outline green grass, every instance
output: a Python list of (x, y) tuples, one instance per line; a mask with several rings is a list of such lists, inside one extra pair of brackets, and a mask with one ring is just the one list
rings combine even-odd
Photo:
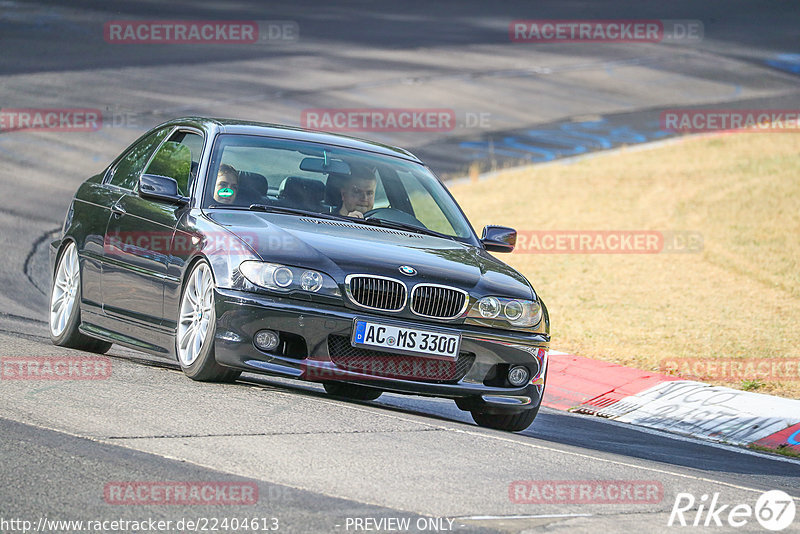
[(784, 444), (779, 446), (775, 449), (758, 445), (752, 444), (748, 446), (749, 449), (764, 452), (775, 453), (789, 457), (796, 458), (800, 458), (800, 452), (797, 451), (789, 446)]
[[(478, 231), (485, 223), (512, 226), (520, 232), (534, 230), (680, 230), (701, 233), (703, 240), (702, 252), (677, 254), (496, 254), (529, 277), (550, 309), (554, 348), (648, 370), (658, 371), (660, 361), (667, 358), (800, 358), (800, 133), (722, 135), (711, 138), (687, 138), (681, 142), (639, 151), (621, 151), (578, 162), (510, 170), (483, 182), (455, 184), (451, 190)], [(799, 381), (752, 383), (718, 383), (800, 399)]]

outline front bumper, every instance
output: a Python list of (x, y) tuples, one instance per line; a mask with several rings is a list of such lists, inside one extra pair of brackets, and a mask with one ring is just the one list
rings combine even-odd
[[(347, 308), (234, 290), (216, 288), (215, 295), (217, 326), (215, 340), (215, 359), (222, 365), (252, 372), (271, 374), (313, 381), (339, 380), (392, 392), (451, 398), (458, 400), (460, 407), (492, 413), (511, 413), (537, 408), (541, 402), (545, 383), (549, 337), (541, 334), (496, 330), (469, 325), (450, 325), (389, 317)], [(447, 333), (461, 333), (461, 354), (469, 354), (468, 368), (452, 380), (439, 380), (390, 377), (356, 371), (335, 364), (329, 351), (329, 336), (351, 337), (355, 318), (402, 325), (413, 328), (438, 330)], [(253, 339), (256, 332), (266, 328), (279, 332), (282, 338), (291, 339), (291, 343), (272, 352), (264, 352), (255, 347)], [(511, 365), (525, 365), (532, 372), (529, 384), (519, 387), (497, 384), (504, 382), (498, 373)], [(423, 355), (413, 358), (427, 360)]]

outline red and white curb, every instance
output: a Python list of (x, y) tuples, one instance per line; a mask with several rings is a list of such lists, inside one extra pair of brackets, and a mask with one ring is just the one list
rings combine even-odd
[(547, 407), (600, 416), (618, 421), (693, 437), (736, 445), (756, 444), (774, 449), (788, 447), (800, 452), (800, 401), (762, 394), (737, 390), (626, 367), (617, 364), (551, 351), (549, 355), (547, 386), (543, 404)]

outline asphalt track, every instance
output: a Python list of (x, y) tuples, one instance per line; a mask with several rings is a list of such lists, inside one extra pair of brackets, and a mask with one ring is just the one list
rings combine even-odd
[[(460, 123), (452, 132), (364, 133), (360, 135), (410, 148), (442, 173), (459, 174), (474, 158), (485, 168), (528, 161), (543, 161), (667, 136), (654, 123), (660, 109), (682, 107), (798, 108), (800, 77), (767, 64), (777, 55), (795, 51), (799, 11), (787, 2), (564, 3), (464, 2), (373, 4), (170, 2), (5, 2), (0, 3), (0, 105), (4, 108), (100, 108), (107, 126), (91, 133), (25, 131), (0, 133), (0, 356), (72, 354), (49, 344), (46, 331), (47, 241), (60, 226), (71, 195), (81, 181), (98, 170), (144, 130), (171, 117), (189, 114), (238, 117), (297, 125), (305, 108), (380, 107), (453, 108)], [(250, 375), (233, 385), (196, 384), (181, 376), (174, 364), (113, 347), (109, 380), (60, 382), (0, 381), (0, 518), (89, 520), (200, 517), (278, 517), (283, 532), (345, 532), (348, 518), (454, 518), (452, 529), (467, 532), (569, 531), (574, 532), (664, 530), (677, 493), (719, 494), (722, 503), (754, 503), (760, 492), (777, 488), (800, 498), (800, 463), (621, 425), (599, 419), (545, 410), (528, 431), (512, 435), (478, 428), (449, 401), (387, 395), (373, 403), (332, 400), (318, 386)], [(146, 46), (106, 44), (101, 33), (105, 21), (130, 18), (291, 20), (299, 23), (300, 37), (296, 41), (246, 46)], [(509, 44), (508, 22), (524, 18), (697, 19), (704, 22), (705, 40), (691, 44)], [(249, 506), (117, 506), (103, 501), (104, 485), (118, 480), (249, 480), (259, 484), (259, 502)], [(664, 485), (664, 499), (653, 504), (518, 504), (509, 499), (509, 485), (516, 480), (650, 480)], [(466, 124), (475, 116), (488, 118), (482, 124)], [(753, 520), (742, 531), (759, 531)]]

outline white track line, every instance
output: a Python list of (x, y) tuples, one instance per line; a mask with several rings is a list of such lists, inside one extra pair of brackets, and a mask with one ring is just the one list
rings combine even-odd
[(524, 519), (551, 518), (592, 517), (595, 514), (583, 513), (576, 513), (574, 514), (549, 514), (527, 515), (487, 515), (455, 517), (454, 520), (470, 520), (477, 521), (481, 520)]
[[(762, 494), (764, 490), (726, 482), (709, 478), (696, 476), (658, 468), (643, 466), (572, 451), (567, 451), (547, 446), (521, 441), (490, 433), (446, 427), (441, 425), (408, 419), (395, 414), (389, 414), (381, 413), (382, 416), (420, 424), (447, 431), (462, 433), (486, 439), (491, 439), (519, 445), (531, 448), (545, 450), (556, 453), (578, 457), (621, 466), (653, 472), (676, 477), (717, 484), (737, 489)], [(347, 405), (348, 408), (358, 411), (363, 411), (374, 415), (376, 412), (352, 405)], [(789, 460), (781, 458), (774, 458), (770, 456), (757, 454), (752, 451), (747, 451), (766, 459)], [(709, 445), (710, 443), (699, 439), (698, 444)], [(664, 432), (671, 438), (672, 434)], [(635, 425), (625, 425), (629, 428)], [(795, 499), (800, 501), (800, 497)]]

